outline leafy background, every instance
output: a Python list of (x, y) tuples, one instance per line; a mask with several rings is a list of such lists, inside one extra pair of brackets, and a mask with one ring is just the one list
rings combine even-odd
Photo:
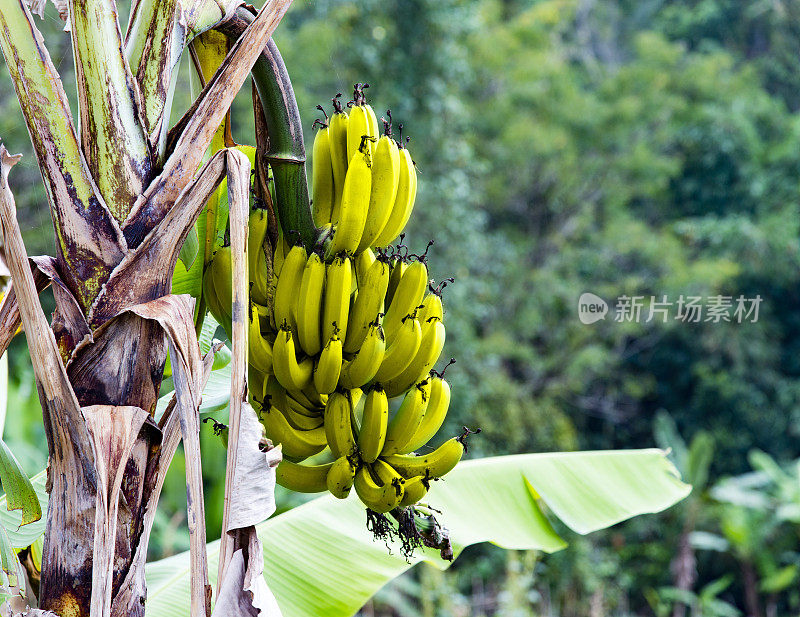
[[(373, 105), (403, 123), (420, 173), (420, 192), (408, 239), (419, 249), (436, 233), (431, 262), (436, 278), (456, 277), (445, 295), (448, 330), (446, 353), (459, 361), (447, 371), (455, 394), (447, 434), (466, 424), (484, 429), (471, 455), (594, 449), (670, 446), (676, 464), (697, 489), (687, 501), (660, 515), (643, 517), (585, 538), (564, 532), (570, 548), (545, 558), (535, 551), (504, 552), (487, 545), (469, 547), (449, 572), (418, 566), (379, 593), (363, 610), (364, 615), (624, 616), (706, 614), (789, 615), (800, 611), (798, 513), (800, 325), (798, 214), (800, 198), (800, 1), (788, 0), (602, 0), (358, 0), (297, 1), (275, 36), (293, 78), (310, 145), (316, 105), (364, 80)], [(587, 327), (577, 320), (577, 297), (588, 290), (612, 301), (626, 295), (762, 295), (758, 323), (616, 323), (609, 319)], [(31, 253), (52, 252), (53, 240), (41, 182), (7, 74), (0, 72), (0, 134), (10, 150), (26, 153), (13, 178), (26, 242)], [(10, 353), (9, 411), (3, 436), (30, 475), (44, 465), (45, 441), (23, 340), (16, 339)], [(183, 470), (178, 462), (169, 476), (152, 546), (154, 559), (186, 549)], [(221, 504), (223, 448), (204, 425), (206, 496)], [(49, 47), (70, 88), (71, 50), (57, 17), (49, 11), (44, 26)], [(239, 141), (249, 142), (248, 95), (236, 103), (234, 130)], [(221, 513), (209, 508), (209, 528), (218, 531)], [(299, 497), (279, 495), (284, 508), (298, 504)]]

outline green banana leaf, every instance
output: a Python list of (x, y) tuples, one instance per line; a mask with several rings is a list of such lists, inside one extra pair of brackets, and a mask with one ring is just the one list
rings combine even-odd
[[(432, 487), (426, 502), (443, 512), (439, 521), (449, 530), (456, 556), (467, 545), (488, 541), (506, 549), (535, 549), (550, 553), (565, 548), (566, 542), (555, 532), (549, 516), (558, 518), (572, 530), (584, 534), (606, 527), (636, 515), (661, 511), (685, 497), (692, 488), (683, 483), (662, 450), (650, 450), (532, 454), (487, 458), (464, 462)], [(354, 495), (342, 501), (326, 495), (260, 523), (257, 530), (264, 547), (265, 575), (285, 617), (350, 617), (382, 586), (422, 560), (441, 568), (448, 566), (434, 550), (421, 550), (407, 563), (396, 544), (389, 551), (382, 541), (375, 541), (365, 527), (365, 511)], [(148, 617), (189, 616), (189, 554), (184, 553), (147, 565), (148, 594), (147, 611)], [(219, 543), (209, 544), (210, 573), (215, 574)]]

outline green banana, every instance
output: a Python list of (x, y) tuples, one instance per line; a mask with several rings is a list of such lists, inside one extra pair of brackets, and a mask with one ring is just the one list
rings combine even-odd
[(296, 316), (298, 339), (301, 347), (306, 354), (312, 356), (318, 354), (322, 348), (320, 327), (322, 318), (322, 305), (323, 291), (326, 273), (325, 265), (316, 253), (312, 253), (308, 258), (302, 276), (297, 303), (297, 312)]
[(444, 422), (449, 407), (451, 396), (449, 384), (437, 375), (432, 374), (428, 404), (420, 424), (409, 441), (399, 452), (406, 453), (414, 451), (428, 443), (435, 435)]
[(400, 166), (400, 155), (396, 144), (389, 134), (385, 134), (377, 143), (373, 157), (372, 172), (372, 181), (369, 205), (369, 213), (357, 251), (363, 251), (372, 246), (382, 230), (386, 225), (392, 212), (399, 186)]
[(349, 494), (354, 482), (357, 468), (348, 457), (342, 456), (335, 460), (326, 478), (326, 484), (327, 488), (332, 495), (339, 499), (345, 499)]
[(372, 468), (382, 485), (395, 487), (394, 488), (398, 503), (403, 499), (405, 480), (398, 472), (384, 461), (379, 459), (372, 464)]
[(297, 325), (296, 321), (298, 296), (297, 292), (301, 285), (303, 275), (307, 261), (306, 249), (300, 244), (292, 247), (286, 257), (277, 280), (273, 302), (273, 308), (276, 328), (281, 328), (285, 322), (295, 335), (297, 332)]
[(321, 124), (314, 141), (313, 148), (312, 189), (312, 214), (314, 222), (318, 227), (330, 222), (333, 213), (334, 193), (334, 182), (330, 135), (330, 130), (327, 125)]
[(286, 488), (297, 492), (308, 493), (322, 492), (327, 490), (326, 478), (334, 463), (328, 463), (320, 465), (302, 465), (284, 459), (278, 466), (276, 470), (276, 480), (278, 484)]
[(421, 345), (422, 333), (420, 322), (411, 315), (407, 315), (396, 335), (393, 343), (387, 348), (380, 366), (374, 377), (374, 382), (383, 383), (393, 379), (400, 375), (416, 357)]
[(330, 120), (329, 131), (331, 158), (334, 186), (334, 199), (331, 217), (331, 222), (338, 221), (343, 191), (349, 160), (347, 156), (347, 136), (349, 120), (347, 113), (343, 109), (341, 103), (338, 99), (341, 93), (332, 99), (334, 107), (334, 113)]
[(362, 345), (366, 337), (371, 324), (381, 311), (389, 280), (389, 267), (384, 261), (376, 259), (358, 279), (358, 292), (349, 315), (347, 331), (344, 341), (344, 353), (356, 353)]
[(416, 476), (406, 480), (404, 487), (404, 494), (399, 507), (406, 507), (417, 504), (428, 492), (430, 485), (429, 481), (423, 476)]
[(384, 445), (388, 423), (389, 411), (388, 400), (381, 386), (376, 386), (366, 394), (361, 424), (358, 435), (358, 447), (362, 461), (372, 463), (377, 459)]
[(420, 260), (412, 263), (406, 268), (397, 286), (391, 303), (387, 307), (383, 322), (383, 326), (387, 337), (387, 343), (391, 346), (405, 316), (413, 312), (422, 302), (428, 282), (428, 270), (424, 262)]
[(313, 362), (311, 358), (306, 358), (300, 362), (297, 362), (294, 338), (291, 330), (284, 324), (277, 335), (273, 347), (273, 373), (280, 384), (288, 391), (301, 391), (310, 383), (313, 369)]
[[(256, 205), (250, 212), (248, 227), (248, 246), (247, 250), (250, 288), (251, 299), (261, 305), (267, 304), (266, 260), (264, 256), (263, 243), (268, 225), (268, 210)], [(263, 259), (264, 268), (259, 272), (261, 265)]]
[(381, 456), (403, 452), (407, 444), (414, 436), (421, 423), (428, 405), (431, 384), (427, 379), (408, 390), (400, 406), (389, 423), (383, 448), (381, 452)]
[(336, 458), (343, 456), (352, 456), (357, 450), (352, 423), (352, 400), (348, 391), (341, 392), (337, 391), (330, 395), (324, 413), (324, 429), (328, 444), (333, 454)]
[(299, 461), (319, 453), (326, 447), (326, 437), (324, 427), (321, 426), (311, 430), (299, 430), (291, 426), (285, 416), (276, 406), (265, 403), (259, 415), (260, 420), (265, 429), (267, 437), (275, 444), (281, 444), (283, 453), (285, 457)]
[(326, 259), (330, 259), (334, 256), (344, 252), (351, 254), (355, 253), (362, 235), (369, 211), (369, 200), (372, 180), (371, 163), (368, 147), (364, 146), (350, 161), (346, 174), (338, 217), (334, 222), (335, 228), (333, 236), (326, 249)]
[(455, 437), (447, 441), (431, 452), (421, 456), (398, 454), (380, 456), (383, 460), (391, 466), (406, 479), (422, 476), (428, 479), (442, 477), (454, 468), (464, 454), (464, 448), (459, 438)]
[(313, 384), (318, 393), (323, 394), (331, 394), (335, 389), (339, 380), (342, 366), (342, 342), (337, 333), (335, 331), (333, 335), (329, 340), (319, 357), (313, 375)]
[(368, 465), (362, 465), (356, 474), (354, 484), (357, 493), (362, 502), (369, 508), (374, 511), (380, 513), (386, 513), (397, 507), (401, 499), (397, 494), (396, 488), (391, 484), (378, 484), (371, 474), (370, 470)]
[(338, 256), (327, 266), (323, 308), (322, 340), (329, 341), (337, 328), (343, 336), (347, 330), (352, 282), (352, 267), (350, 258), (345, 256)]
[(385, 338), (381, 327), (376, 319), (371, 325), (367, 335), (361, 347), (354, 357), (343, 364), (338, 383), (343, 387), (349, 389), (359, 388), (370, 381), (380, 367), (385, 351)]
[(407, 223), (413, 209), (417, 187), (416, 169), (407, 148), (400, 148), (400, 170), (397, 193), (388, 221), (371, 246), (384, 247), (390, 244), (395, 238), (401, 234)]
[(397, 377), (381, 382), (390, 398), (397, 396), (422, 379), (426, 378), (429, 372), (438, 360), (445, 343), (445, 326), (439, 319), (431, 318), (431, 320), (422, 325), (422, 338), (419, 350), (412, 361)]
[(251, 305), (249, 334), (248, 339), (248, 362), (263, 374), (268, 374), (272, 372), (272, 346), (266, 341), (261, 332), (260, 323), (260, 319), (255, 305)]

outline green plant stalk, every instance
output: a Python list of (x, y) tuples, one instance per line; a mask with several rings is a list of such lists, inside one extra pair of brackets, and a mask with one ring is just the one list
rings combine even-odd
[[(252, 75), (263, 108), (269, 135), (269, 149), (265, 156), (272, 169), (275, 185), (277, 214), (286, 239), (292, 243), (298, 234), (307, 247), (315, 246), (320, 230), (315, 226), (312, 218), (305, 165), (306, 157), (301, 120), (290, 79), (284, 63), (275, 43), (271, 38), (254, 64)], [(232, 17), (217, 28), (235, 41), (255, 16), (247, 9), (241, 6)]]

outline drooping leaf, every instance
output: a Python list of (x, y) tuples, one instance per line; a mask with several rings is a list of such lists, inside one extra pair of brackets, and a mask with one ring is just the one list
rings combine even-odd
[[(681, 482), (673, 466), (658, 449), (629, 451), (533, 454), (488, 458), (462, 463), (442, 481), (435, 483), (425, 501), (444, 513), (438, 518), (449, 530), (456, 554), (471, 543), (490, 542), (509, 549), (536, 549), (551, 553), (566, 546), (552, 527), (545, 512), (553, 513), (574, 531), (585, 534), (639, 514), (663, 510), (687, 495), (691, 487)], [(431, 550), (418, 551), (409, 564), (395, 544), (390, 554), (383, 542), (376, 542), (366, 529), (364, 508), (353, 495), (342, 502), (330, 496), (321, 497), (266, 521), (256, 528), (264, 547), (264, 573), (285, 617), (347, 617), (354, 614), (379, 588), (421, 560), (443, 567), (450, 565)], [(155, 617), (188, 615), (188, 555), (184, 553), (148, 565), (148, 614)], [(218, 542), (209, 545), (209, 557), (212, 564), (218, 557)]]
[[(30, 545), (43, 535), (45, 528), (45, 519), (43, 518), (26, 525), (22, 526), (22, 511), (7, 509), (7, 497), (4, 493), (0, 498), (0, 523), (6, 530), (12, 547), (19, 549), (24, 548)], [(31, 477), (31, 483), (42, 510), (46, 509), (48, 498), (46, 490), (46, 469)]]
[(0, 481), (6, 496), (6, 509), (11, 510), (20, 510), (22, 515), (20, 525), (27, 525), (41, 519), (42, 513), (39, 501), (30, 480), (5, 442), (0, 438)]

